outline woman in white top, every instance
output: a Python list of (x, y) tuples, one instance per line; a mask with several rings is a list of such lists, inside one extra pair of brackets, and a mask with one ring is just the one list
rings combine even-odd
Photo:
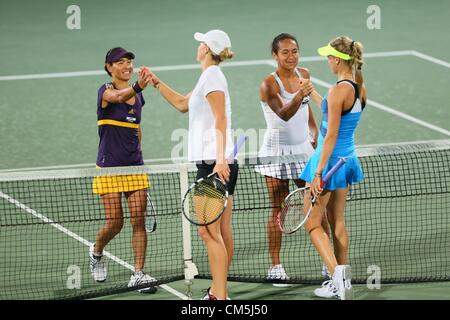
[(211, 275), (212, 273), (212, 284), (203, 300), (210, 300), (227, 299), (227, 276), (233, 253), (232, 229), (231, 225), (232, 197), (237, 179), (238, 171), (237, 163), (228, 164), (226, 158), (233, 150), (231, 131), (231, 108), (227, 80), (218, 65), (224, 60), (232, 58), (233, 54), (230, 49), (231, 43), (227, 34), (220, 30), (212, 30), (204, 34), (195, 33), (194, 38), (200, 42), (197, 52), (197, 61), (201, 64), (202, 73), (193, 91), (186, 96), (179, 94), (162, 81), (152, 72), (148, 70), (153, 80), (153, 84), (170, 104), (182, 113), (189, 112), (188, 160), (197, 162), (197, 178), (204, 177), (215, 171), (222, 180), (226, 182), (230, 196), (224, 213), (218, 221), (206, 227), (199, 227), (199, 234), (207, 246)]
[[(260, 89), (261, 104), (267, 125), (264, 141), (259, 153), (259, 157), (274, 157), (286, 155), (296, 155), (303, 154), (306, 160), (312, 155), (317, 144), (318, 129), (314, 116), (308, 103), (310, 99), (309, 95), (314, 89), (309, 79), (310, 75), (307, 69), (297, 67), (299, 60), (299, 46), (295, 37), (283, 32), (274, 38), (272, 44), (272, 57), (277, 63), (276, 71), (267, 76), (262, 83)], [(305, 164), (299, 162), (290, 163), (270, 164), (255, 167), (265, 178), (272, 206), (272, 213), (267, 224), (267, 232), (269, 249), (272, 265), (268, 272), (268, 280), (274, 281), (279, 280), (290, 280), (281, 263), (280, 254), (282, 235), (277, 223), (277, 216), (282, 202), (289, 193), (289, 182), (291, 178), (299, 188), (304, 186), (304, 181), (297, 179)], [(286, 284), (274, 283), (274, 286), (287, 286)]]

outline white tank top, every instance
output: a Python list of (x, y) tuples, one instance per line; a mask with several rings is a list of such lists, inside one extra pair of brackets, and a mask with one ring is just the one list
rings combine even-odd
[[(260, 101), (266, 122), (267, 126), (267, 130), (265, 134), (264, 141), (260, 151), (260, 156), (276, 156), (286, 154), (290, 154), (311, 153), (312, 148), (309, 140), (309, 130), (308, 121), (309, 115), (308, 104), (310, 97), (306, 96), (301, 103), (301, 105), (295, 115), (287, 121), (280, 118), (270, 107), (267, 103)], [(280, 95), (284, 104), (289, 104), (297, 93), (290, 93), (286, 91), (281, 80), (275, 71), (271, 74), (277, 82), (280, 88)], [(303, 79), (297, 69), (295, 71), (298, 77)]]

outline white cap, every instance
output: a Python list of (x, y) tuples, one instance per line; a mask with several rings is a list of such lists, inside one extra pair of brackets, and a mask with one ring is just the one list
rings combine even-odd
[(224, 31), (220, 30), (211, 30), (206, 33), (202, 33), (196, 32), (194, 35), (195, 40), (206, 43), (206, 44), (211, 50), (214, 54), (218, 55), (226, 48), (231, 48), (231, 42), (229, 36)]

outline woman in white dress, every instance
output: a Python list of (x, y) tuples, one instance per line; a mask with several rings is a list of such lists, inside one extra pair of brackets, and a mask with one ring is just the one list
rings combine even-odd
[[(306, 161), (312, 155), (317, 144), (318, 129), (314, 116), (308, 103), (310, 99), (309, 95), (313, 92), (314, 88), (309, 79), (310, 75), (307, 69), (297, 67), (299, 60), (299, 46), (295, 37), (286, 33), (282, 33), (273, 39), (272, 46), (272, 57), (277, 63), (277, 69), (266, 77), (260, 86), (260, 99), (267, 126), (263, 144), (259, 153), (259, 157), (275, 157), (289, 155), (304, 155)], [(305, 164), (298, 161), (293, 163), (286, 163), (262, 165), (255, 167), (265, 178), (272, 207), (272, 213), (267, 223), (267, 236), (272, 265), (268, 272), (268, 280), (274, 281), (279, 280), (290, 280), (285, 270), (281, 263), (280, 254), (282, 235), (277, 223), (277, 216), (282, 202), (289, 193), (289, 181), (293, 180), (298, 187), (304, 187), (304, 181), (297, 179)], [(285, 286), (288, 284), (274, 283), (274, 286)]]

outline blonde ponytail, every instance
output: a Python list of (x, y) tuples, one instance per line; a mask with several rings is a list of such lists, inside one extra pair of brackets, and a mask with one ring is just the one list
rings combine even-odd
[(355, 80), (360, 89), (363, 86), (364, 82), (362, 70), (362, 67), (364, 63), (363, 58), (363, 46), (360, 42), (354, 41), (350, 38), (346, 36), (340, 36), (331, 41), (330, 44), (331, 46), (340, 52), (345, 53), (351, 56), (353, 58), (350, 60), (344, 61), (350, 66), (354, 74)]
[(213, 60), (219, 63), (223, 62), (225, 60), (230, 59), (234, 57), (234, 52), (229, 48), (226, 48), (218, 55), (211, 53)]
[(361, 89), (362, 86), (364, 81), (362, 71), (362, 67), (364, 63), (362, 56), (363, 54), (363, 47), (361, 43), (359, 42), (353, 41), (351, 47), (352, 65), (355, 77), (355, 80), (358, 84)]

